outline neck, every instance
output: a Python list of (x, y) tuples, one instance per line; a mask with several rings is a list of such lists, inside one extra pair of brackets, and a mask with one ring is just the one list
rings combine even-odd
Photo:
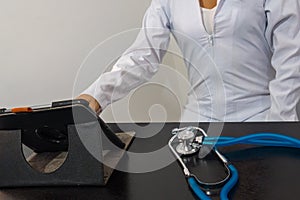
[(202, 8), (212, 9), (213, 8), (217, 5), (217, 0), (199, 0), (199, 3)]

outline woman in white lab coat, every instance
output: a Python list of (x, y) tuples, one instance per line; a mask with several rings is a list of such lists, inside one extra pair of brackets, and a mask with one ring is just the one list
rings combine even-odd
[[(188, 101), (184, 109), (182, 119), (186, 121), (253, 121), (278, 120), (293, 121), (297, 120), (296, 105), (299, 100), (300, 93), (300, 0), (198, 0), (153, 0), (144, 17), (142, 29), (133, 45), (127, 50), (114, 66), (112, 71), (104, 73), (88, 88), (78, 97), (88, 100), (95, 111), (99, 112), (111, 103), (125, 96), (131, 90), (150, 79), (156, 72), (168, 47), (170, 34), (173, 35), (185, 59), (191, 88), (188, 94)], [(219, 113), (221, 107), (225, 109)], [(206, 61), (210, 60), (213, 65)]]

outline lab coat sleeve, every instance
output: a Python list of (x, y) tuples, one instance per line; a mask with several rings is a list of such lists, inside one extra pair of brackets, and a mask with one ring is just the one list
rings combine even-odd
[(282, 1), (266, 0), (265, 8), (267, 19), (266, 38), (273, 52), (271, 63), (276, 72), (275, 78), (269, 83), (269, 87), (271, 99), (271, 107), (266, 120), (279, 121), (297, 121), (298, 119), (296, 110), (296, 106), (299, 100), (300, 94), (300, 0), (286, 0)]
[(83, 92), (83, 94), (88, 94), (94, 97), (99, 103), (103, 109), (109, 104), (118, 100), (127, 95), (131, 90), (148, 81), (158, 70), (159, 63), (161, 63), (163, 57), (168, 47), (170, 35), (169, 23), (169, 19), (162, 2), (166, 0), (153, 0), (150, 6), (147, 10), (143, 19), (143, 25), (135, 41), (129, 49), (127, 49), (113, 67), (111, 71), (103, 73), (94, 83)]

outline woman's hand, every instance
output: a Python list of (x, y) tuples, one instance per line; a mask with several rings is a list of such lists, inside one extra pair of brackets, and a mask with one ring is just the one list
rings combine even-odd
[(79, 95), (76, 99), (81, 99), (85, 100), (89, 102), (89, 105), (91, 108), (92, 109), (98, 114), (100, 114), (102, 110), (100, 105), (97, 100), (93, 97), (87, 94), (83, 94)]

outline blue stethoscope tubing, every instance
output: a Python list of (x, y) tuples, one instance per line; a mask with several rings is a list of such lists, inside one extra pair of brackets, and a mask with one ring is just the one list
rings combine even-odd
[[(228, 200), (228, 195), (232, 188), (237, 184), (238, 180), (238, 172), (236, 168), (231, 164), (229, 164), (228, 167), (230, 169), (231, 175), (230, 179), (227, 182), (223, 187), (221, 190), (220, 197), (221, 200)], [(202, 200), (211, 200), (211, 198), (205, 194), (206, 193), (202, 191), (198, 185), (197, 182), (193, 176), (191, 176), (186, 179), (188, 179), (188, 183), (190, 187), (197, 197)]]
[(284, 135), (273, 133), (256, 133), (254, 134), (248, 135), (240, 137), (228, 137), (224, 136), (218, 137), (205, 137), (203, 143), (205, 145), (214, 145), (217, 147), (227, 146), (239, 144), (246, 144), (255, 145), (266, 146), (283, 147), (300, 148), (300, 140), (299, 140), (295, 138)]
[[(300, 140), (295, 138), (280, 134), (268, 132), (263, 132), (261, 133), (257, 133), (239, 137), (229, 137), (225, 136), (217, 137), (204, 137), (203, 145), (214, 145), (214, 149), (219, 156), (223, 161), (225, 165), (229, 168), (231, 174), (228, 180), (221, 190), (220, 195), (220, 200), (228, 200), (228, 195), (232, 188), (237, 184), (238, 180), (238, 173), (237, 169), (222, 156), (216, 149), (216, 147), (221, 147), (239, 144), (246, 144), (263, 146), (284, 147), (296, 148), (300, 148)], [(171, 142), (175, 139), (176, 135), (171, 138), (169, 145), (172, 151), (180, 162), (183, 167), (184, 172), (187, 178), (188, 183), (190, 187), (197, 197), (202, 200), (210, 200), (211, 198), (204, 193), (201, 189), (198, 184), (195, 177), (191, 174), (185, 165), (180, 157), (172, 147)], [(203, 132), (204, 132), (201, 128), (197, 128)]]

